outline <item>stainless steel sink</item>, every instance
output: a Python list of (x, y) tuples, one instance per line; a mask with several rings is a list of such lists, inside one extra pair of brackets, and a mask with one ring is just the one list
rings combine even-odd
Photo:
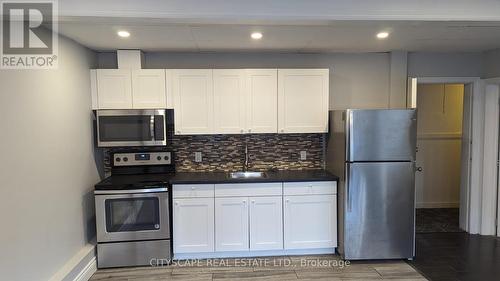
[(250, 172), (246, 171), (248, 172), (233, 172), (229, 173), (229, 178), (234, 179), (242, 179), (259, 178), (264, 178), (266, 177), (266, 173), (264, 172)]

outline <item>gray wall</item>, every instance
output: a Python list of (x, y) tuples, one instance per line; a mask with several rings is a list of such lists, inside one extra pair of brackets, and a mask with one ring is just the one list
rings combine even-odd
[(500, 49), (495, 49), (497, 50), (492, 50), (484, 53), (484, 68), (483, 77), (488, 78), (500, 77)]
[(65, 268), (66, 262), (89, 253), (82, 253), (83, 249), (93, 249), (87, 245), (95, 236), (93, 197), (93, 186), (99, 179), (93, 153), (91, 105), (89, 69), (96, 66), (96, 54), (67, 39), (60, 37), (59, 44), (59, 70), (0, 70), (0, 126), (1, 138), (0, 153), (2, 161), (0, 163), (0, 219), (1, 223), (0, 246), (0, 279), (13, 281), (22, 280), (47, 280)]
[(483, 53), (478, 52), (462, 53), (437, 53), (417, 52), (415, 53), (409, 53), (408, 58), (408, 75), (412, 77), (480, 77), (483, 73)]
[[(145, 53), (145, 68), (274, 68), (330, 68), (330, 109), (361, 108), (383, 108), (389, 106), (389, 91), (390, 57), (389, 53), (343, 54), (308, 54), (286, 53), (163, 53)], [(116, 55), (112, 53), (101, 53), (99, 57), (99, 66), (103, 68), (117, 68)]]

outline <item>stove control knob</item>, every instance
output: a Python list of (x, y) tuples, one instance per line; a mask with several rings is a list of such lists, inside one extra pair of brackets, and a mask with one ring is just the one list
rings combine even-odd
[(120, 162), (121, 160), (122, 159), (118, 157), (114, 160), (117, 162)]
[(124, 157), (123, 160), (125, 162), (129, 161), (128, 160), (128, 157)]
[(169, 156), (164, 156), (164, 160), (167, 161), (169, 160)]
[(162, 157), (161, 159), (161, 156), (157, 156), (157, 160), (160, 161), (161, 161)]

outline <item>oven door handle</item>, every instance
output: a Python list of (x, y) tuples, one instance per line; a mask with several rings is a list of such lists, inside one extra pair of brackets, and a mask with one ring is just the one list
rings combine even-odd
[(152, 115), (150, 117), (150, 128), (151, 140), (154, 141), (155, 139), (155, 117), (156, 116)]
[(168, 187), (159, 187), (157, 188), (140, 189), (122, 190), (96, 190), (95, 189), (94, 194), (99, 195), (120, 194), (134, 194), (149, 193), (162, 192), (166, 192), (168, 191)]

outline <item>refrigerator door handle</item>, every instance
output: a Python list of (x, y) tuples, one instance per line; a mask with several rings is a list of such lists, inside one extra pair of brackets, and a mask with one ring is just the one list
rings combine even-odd
[(345, 170), (345, 190), (346, 206), (347, 212), (351, 212), (351, 208), (350, 191), (349, 193), (350, 185), (350, 168), (349, 164), (347, 164)]

